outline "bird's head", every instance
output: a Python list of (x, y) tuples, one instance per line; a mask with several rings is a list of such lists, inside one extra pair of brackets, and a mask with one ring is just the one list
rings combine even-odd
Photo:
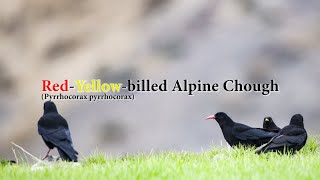
[(225, 113), (223, 112), (219, 112), (214, 115), (208, 116), (206, 119), (206, 120), (215, 119), (220, 125), (227, 124), (231, 122), (231, 123), (233, 122), (231, 118)]
[(264, 122), (268, 123), (272, 123), (273, 121), (274, 120), (270, 117), (265, 117), (264, 120)]
[(269, 125), (274, 123), (272, 118), (270, 117), (265, 117), (263, 123), (263, 125)]
[(57, 112), (57, 109), (55, 104), (51, 101), (46, 101), (44, 104), (44, 114), (51, 112)]
[(304, 127), (303, 118), (304, 117), (300, 114), (296, 114), (292, 116), (290, 123), (290, 125), (296, 125), (302, 127)]

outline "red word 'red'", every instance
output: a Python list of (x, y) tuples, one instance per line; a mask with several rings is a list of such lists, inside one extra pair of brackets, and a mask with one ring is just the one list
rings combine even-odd
[(61, 83), (53, 83), (49, 80), (42, 80), (42, 91), (44, 92), (48, 91), (50, 92), (54, 91), (55, 92), (59, 91), (68, 92), (69, 90), (69, 81), (67, 80), (65, 80)]

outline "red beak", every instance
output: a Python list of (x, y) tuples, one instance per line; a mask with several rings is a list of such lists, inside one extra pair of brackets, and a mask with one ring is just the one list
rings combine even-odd
[(211, 119), (215, 119), (216, 118), (215, 115), (210, 115), (212, 116), (209, 116), (205, 119), (207, 120)]

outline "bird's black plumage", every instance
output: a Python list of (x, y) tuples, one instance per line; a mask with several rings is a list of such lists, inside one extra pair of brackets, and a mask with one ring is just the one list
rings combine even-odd
[(59, 154), (62, 159), (62, 160), (71, 161), (77, 162), (78, 158), (77, 157), (78, 153), (73, 147), (73, 145), (69, 128), (67, 122), (58, 112), (56, 106), (53, 102), (49, 101), (48, 101), (44, 103), (44, 113), (43, 115), (38, 122), (38, 132), (42, 137), (45, 143), (48, 147), (49, 149), (53, 149), (55, 146), (58, 150)]
[(266, 144), (256, 150), (257, 154), (277, 151), (278, 152), (283, 153), (286, 151), (293, 152), (293, 153), (299, 150), (305, 145), (307, 138), (307, 133), (305, 129), (304, 130), (303, 118), (301, 114), (295, 114), (291, 119), (290, 124), (279, 131), (278, 135), (274, 137)]
[(231, 146), (242, 145), (249, 146), (253, 146), (257, 147), (268, 142), (273, 137), (277, 134), (275, 133), (265, 129), (259, 128), (253, 128), (246, 125), (234, 122), (228, 115), (222, 112), (218, 112), (220, 113), (217, 113), (213, 116), (208, 117), (207, 119), (216, 119), (220, 126), (225, 139), (228, 143)]
[(0, 165), (11, 165), (16, 164), (16, 161), (12, 160), (0, 160)]
[(263, 128), (271, 131), (274, 132), (278, 133), (281, 129), (282, 128), (280, 128), (276, 125), (271, 117), (265, 117), (263, 123)]

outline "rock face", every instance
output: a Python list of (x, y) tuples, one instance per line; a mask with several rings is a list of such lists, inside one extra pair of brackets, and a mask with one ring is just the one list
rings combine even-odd
[(85, 155), (96, 150), (117, 154), (156, 150), (179, 149), (199, 151), (212, 143), (216, 144), (225, 143), (217, 123), (202, 121), (207, 115), (220, 111), (227, 112), (239, 122), (243, 119), (251, 120), (247, 124), (262, 127), (263, 116), (271, 116), (280, 127), (287, 124), (294, 113), (301, 113), (305, 118), (306, 129), (312, 134), (319, 133), (318, 109), (319, 67), (320, 32), (318, 20), (320, 3), (315, 0), (307, 4), (296, 1), (268, 1), (264, 2), (252, 0), (240, 1), (211, 1), (207, 0), (175, 1), (169, 0), (159, 3), (154, 0), (118, 1), (80, 1), (62, 0), (54, 1), (32, 0), (22, 1), (3, 1), (0, 10), (0, 126), (0, 155), (12, 157), (10, 141), (16, 142), (36, 155), (45, 154), (46, 148), (37, 132), (36, 124), (42, 113), (43, 102), (41, 98), (41, 79), (60, 81), (67, 79), (87, 79), (98, 78), (105, 81), (125, 82), (129, 79), (150, 79), (160, 82), (167, 78), (170, 88), (177, 79), (182, 80), (223, 83), (227, 79), (238, 79), (244, 82), (268, 82), (272, 79), (279, 84), (280, 92), (264, 96), (258, 93), (241, 93), (220, 91), (204, 93), (198, 92), (191, 96), (182, 92), (152, 93), (137, 93), (134, 101), (101, 101), (94, 103), (83, 101), (56, 101), (60, 113), (68, 120), (74, 139), (75, 148)]

